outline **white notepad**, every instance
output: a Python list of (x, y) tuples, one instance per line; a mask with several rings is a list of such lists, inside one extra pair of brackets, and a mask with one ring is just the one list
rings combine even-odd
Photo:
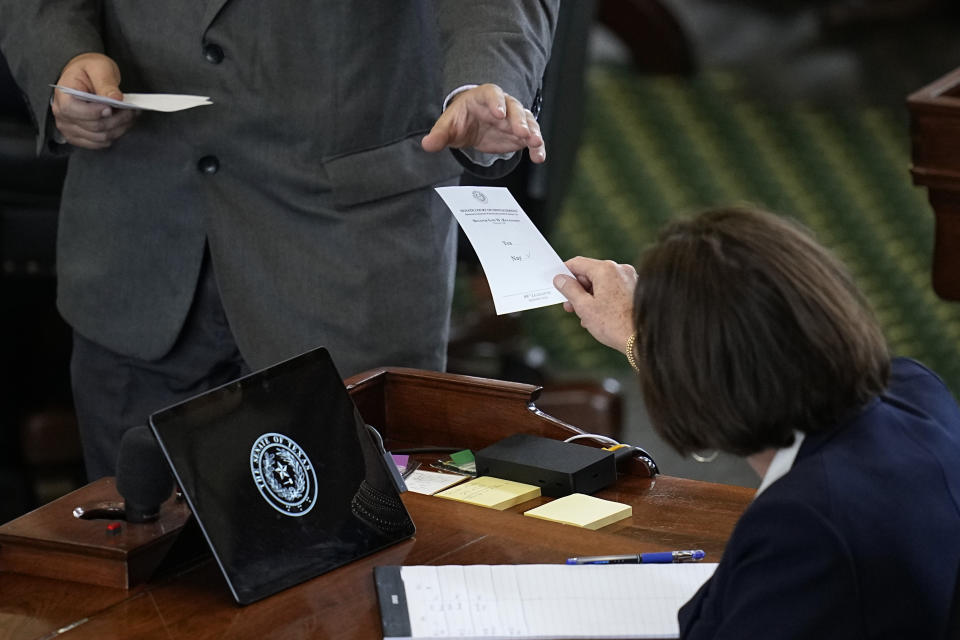
[(679, 636), (678, 611), (714, 572), (717, 563), (598, 565), (471, 565), (376, 567), (375, 574), (385, 639), (445, 640), (449, 638), (469, 638), (477, 640), (582, 638), (609, 639), (675, 638)]

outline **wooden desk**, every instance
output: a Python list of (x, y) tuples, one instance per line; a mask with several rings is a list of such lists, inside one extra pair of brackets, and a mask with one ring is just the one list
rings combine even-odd
[(929, 200), (935, 215), (935, 234), (931, 272), (933, 289), (943, 299), (955, 301), (960, 299), (960, 216), (960, 67), (908, 96), (907, 105), (910, 116), (912, 147), (912, 159), (911, 174), (916, 185), (927, 187)]
[[(503, 512), (411, 493), (403, 497), (417, 527), (416, 537), (244, 608), (235, 605), (216, 564), (211, 559), (177, 574), (122, 590), (0, 571), (0, 638), (44, 638), (67, 626), (75, 625), (64, 638), (299, 638), (380, 639), (380, 623), (372, 575), (373, 566), (397, 564), (558, 563), (573, 555), (639, 552), (691, 548), (704, 548), (710, 560), (718, 560), (735, 522), (752, 497), (753, 489), (659, 476), (645, 478), (645, 466), (639, 465), (597, 496), (633, 505), (633, 517), (594, 532), (521, 516), (522, 512), (549, 500), (542, 497)], [(451, 445), (478, 448), (518, 431), (565, 438), (578, 430), (536, 410), (537, 387), (450, 375), (394, 369), (376, 371), (349, 379), (351, 392), (364, 417), (383, 431), (391, 448), (416, 444)], [(81, 489), (83, 500), (110, 496), (113, 484), (105, 480)]]

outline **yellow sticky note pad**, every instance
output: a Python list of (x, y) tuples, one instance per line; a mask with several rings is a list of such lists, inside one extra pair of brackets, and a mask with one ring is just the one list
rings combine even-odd
[(435, 496), (499, 510), (503, 510), (515, 505), (540, 496), (540, 487), (497, 478), (489, 476), (481, 476), (454, 487), (435, 494)]
[(523, 515), (594, 530), (632, 516), (632, 506), (599, 498), (585, 494), (575, 493), (557, 499), (525, 512)]

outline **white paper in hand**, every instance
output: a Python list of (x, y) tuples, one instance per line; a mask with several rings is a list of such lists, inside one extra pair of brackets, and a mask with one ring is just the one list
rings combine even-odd
[(437, 192), (451, 210), (477, 254), (490, 286), (496, 311), (498, 315), (560, 303), (567, 299), (553, 286), (552, 279), (559, 274), (573, 275), (505, 187), (436, 187)]
[(49, 85), (61, 91), (86, 101), (99, 103), (122, 109), (173, 112), (212, 104), (211, 98), (204, 96), (153, 93), (149, 94), (137, 93), (125, 93), (122, 101), (58, 85)]

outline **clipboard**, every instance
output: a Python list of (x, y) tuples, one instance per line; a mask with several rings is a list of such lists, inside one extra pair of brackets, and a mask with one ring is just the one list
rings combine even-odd
[(631, 639), (679, 637), (678, 611), (714, 573), (717, 563), (679, 563), (654, 565), (492, 565), (382, 566), (373, 568), (384, 640), (444, 640), (451, 638), (482, 640)]

